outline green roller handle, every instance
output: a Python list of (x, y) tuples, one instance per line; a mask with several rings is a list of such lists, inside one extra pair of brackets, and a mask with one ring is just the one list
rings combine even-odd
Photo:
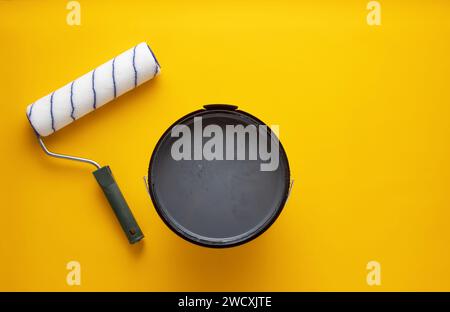
[(105, 166), (93, 172), (93, 174), (101, 187), (116, 216), (120, 223), (127, 237), (130, 244), (133, 244), (141, 240), (144, 236), (133, 215), (113, 176), (109, 166)]

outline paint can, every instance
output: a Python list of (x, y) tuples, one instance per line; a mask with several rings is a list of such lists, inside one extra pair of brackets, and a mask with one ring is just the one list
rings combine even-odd
[(208, 247), (231, 247), (251, 241), (269, 228), (280, 214), (289, 195), (291, 186), (289, 165), (286, 153), (274, 131), (257, 118), (231, 105), (219, 104), (212, 104), (189, 114), (176, 121), (162, 136), (156, 145), (150, 160), (148, 175), (148, 190), (155, 208), (161, 218), (170, 229), (181, 237), (193, 243)]

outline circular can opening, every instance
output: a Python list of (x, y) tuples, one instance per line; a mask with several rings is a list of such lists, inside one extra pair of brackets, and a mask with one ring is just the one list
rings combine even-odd
[(259, 119), (230, 105), (213, 104), (191, 113), (178, 120), (162, 135), (155, 148), (151, 157), (148, 173), (150, 195), (156, 210), (168, 227), (181, 237), (191, 242), (208, 247), (231, 247), (250, 241), (268, 229), (278, 216), (283, 208), (289, 194), (290, 182), (290, 172), (287, 156), (275, 133)]

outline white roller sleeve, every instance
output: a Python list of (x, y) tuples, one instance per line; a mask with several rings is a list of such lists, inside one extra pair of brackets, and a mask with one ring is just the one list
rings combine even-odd
[(38, 135), (43, 136), (47, 136), (67, 125), (79, 118), (112, 100), (128, 91), (158, 75), (160, 71), (160, 66), (149, 46), (145, 42), (139, 44), (70, 83), (31, 104), (27, 108), (27, 116), (33, 128)]

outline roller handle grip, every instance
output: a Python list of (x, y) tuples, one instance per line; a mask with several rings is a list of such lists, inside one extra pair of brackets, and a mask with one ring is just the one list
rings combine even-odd
[(105, 166), (93, 172), (93, 174), (101, 187), (127, 237), (130, 244), (133, 244), (141, 240), (144, 236), (133, 215), (113, 176), (109, 166)]

